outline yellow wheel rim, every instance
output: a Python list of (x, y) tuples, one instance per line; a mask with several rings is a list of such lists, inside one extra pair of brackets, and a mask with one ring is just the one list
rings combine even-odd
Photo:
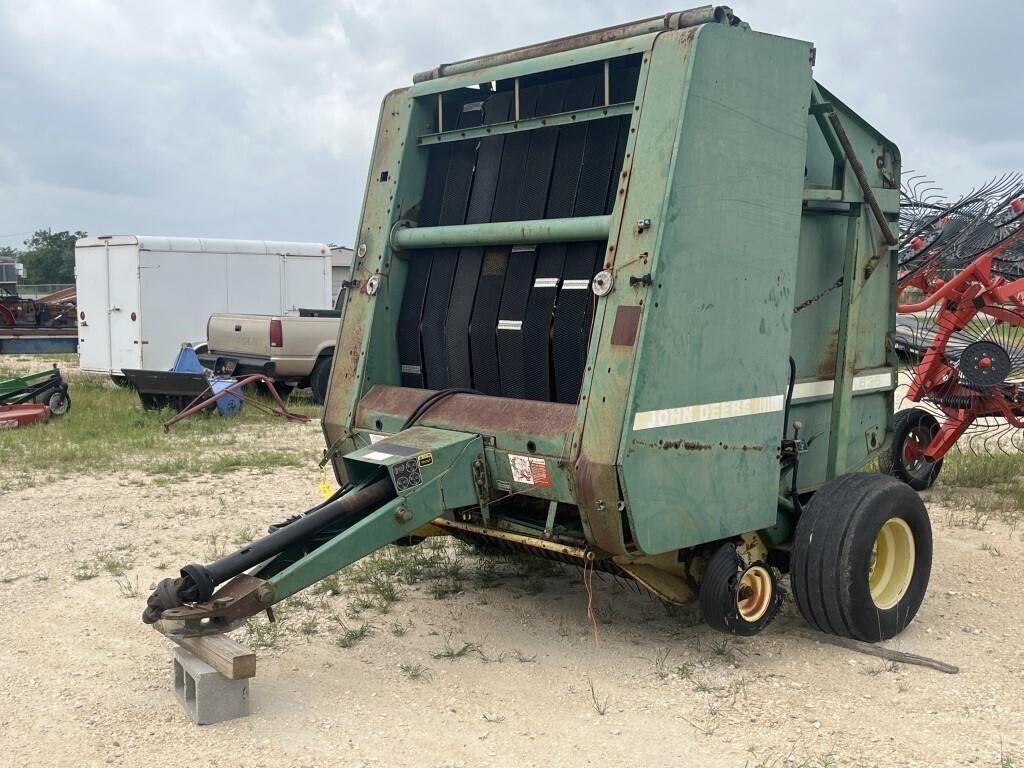
[(903, 519), (891, 518), (884, 523), (876, 537), (872, 551), (868, 574), (868, 582), (872, 599), (878, 609), (885, 610), (893, 608), (905, 595), (910, 585), (915, 565), (915, 543), (913, 534), (909, 526)]
[(739, 615), (748, 623), (757, 621), (764, 615), (770, 606), (773, 590), (771, 576), (764, 566), (755, 565), (747, 569), (742, 575), (737, 590), (737, 600), (736, 604)]

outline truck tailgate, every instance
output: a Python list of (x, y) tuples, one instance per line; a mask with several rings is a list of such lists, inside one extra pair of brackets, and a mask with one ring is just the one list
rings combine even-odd
[(208, 328), (208, 347), (211, 352), (229, 352), (241, 355), (269, 357), (271, 353), (269, 334), (270, 324), (272, 317), (268, 315), (228, 314), (212, 314), (210, 318)]

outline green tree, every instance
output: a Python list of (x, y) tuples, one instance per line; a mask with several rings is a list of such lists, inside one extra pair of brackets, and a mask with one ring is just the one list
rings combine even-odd
[(25, 241), (26, 250), (22, 256), (22, 261), (25, 266), (26, 274), (25, 281), (30, 284), (66, 283), (74, 283), (74, 246), (76, 240), (86, 236), (86, 232), (78, 231), (73, 233), (68, 231), (54, 232), (48, 229), (36, 231), (31, 238)]

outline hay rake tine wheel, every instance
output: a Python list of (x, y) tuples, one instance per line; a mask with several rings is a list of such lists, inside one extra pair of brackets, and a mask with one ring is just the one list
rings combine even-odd
[[(882, 468), (921, 490), (931, 485), (946, 453), (956, 445), (972, 452), (1011, 451), (1024, 426), (1024, 183), (1018, 174), (999, 177), (951, 205), (945, 205), (922, 177), (908, 177), (901, 194), (904, 204), (898, 281), (900, 318), (895, 339), (898, 354), (913, 364), (906, 374), (907, 400), (925, 407), (900, 411), (894, 424), (894, 446)], [(927, 445), (922, 445), (920, 425), (929, 424)], [(922, 470), (922, 462), (930, 462), (930, 473)], [(910, 300), (915, 292), (923, 298)]]

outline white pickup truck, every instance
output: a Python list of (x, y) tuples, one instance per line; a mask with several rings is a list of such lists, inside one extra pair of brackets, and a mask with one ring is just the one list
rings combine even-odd
[(334, 349), (339, 332), (341, 311), (336, 310), (301, 310), (298, 316), (255, 315), (251, 314), (212, 314), (207, 324), (207, 349), (199, 354), (200, 362), (216, 372), (238, 377), (254, 373), (262, 373), (275, 379), (275, 389), (284, 397), (295, 387), (310, 387), (315, 402), (322, 403), (326, 395)]

